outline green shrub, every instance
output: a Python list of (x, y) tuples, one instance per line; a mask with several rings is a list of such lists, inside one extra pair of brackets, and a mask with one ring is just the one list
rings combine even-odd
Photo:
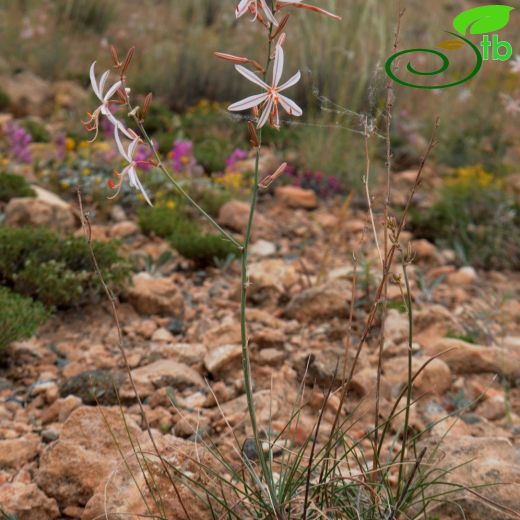
[(165, 207), (158, 206), (153, 208), (147, 207), (143, 207), (139, 209), (138, 214), (139, 224), (142, 230), (146, 234), (154, 234), (162, 238), (167, 238), (182, 228), (186, 229), (191, 228), (200, 231), (200, 226), (192, 219), (187, 217), (183, 211), (179, 208), (172, 209)]
[(0, 112), (5, 110), (9, 107), (10, 103), (10, 99), (7, 93), (1, 88), (0, 89)]
[(203, 166), (206, 171), (211, 173), (216, 172), (221, 172), (225, 170), (225, 161), (231, 151), (229, 147), (215, 139), (208, 139), (196, 144), (194, 148), (194, 155), (197, 162)]
[(196, 186), (189, 189), (190, 196), (212, 217), (217, 217), (222, 206), (231, 199), (231, 194), (227, 191), (217, 186), (209, 187), (198, 187)]
[[(67, 307), (79, 305), (97, 298), (102, 294), (102, 287), (93, 267), (89, 249), (84, 239), (79, 237), (62, 237), (50, 231), (36, 228), (15, 228), (0, 226), (0, 283), (11, 287), (21, 294), (32, 297), (51, 307)], [(93, 247), (97, 261), (106, 282), (116, 291), (128, 280), (130, 269), (129, 263), (118, 254), (116, 242), (94, 242)]]
[(182, 256), (195, 262), (196, 266), (203, 267), (213, 265), (217, 265), (218, 262), (224, 260), (233, 255), (238, 255), (238, 250), (232, 243), (220, 235), (212, 234), (205, 234), (195, 230), (183, 230), (171, 236), (169, 240), (173, 248), (177, 250)]
[(43, 324), (48, 317), (48, 313), (42, 305), (29, 298), (23, 297), (14, 293), (5, 287), (0, 287), (0, 350), (4, 348), (14, 341), (31, 337), (39, 326)]
[(24, 177), (18, 175), (6, 173), (0, 173), (0, 202), (8, 202), (10, 199), (18, 197), (35, 197), (36, 194)]
[(485, 269), (518, 269), (520, 265), (520, 245), (518, 238), (520, 231), (520, 207), (512, 201), (501, 188), (501, 184), (481, 167), (460, 168), (455, 178), (448, 180), (442, 188), (439, 200), (430, 209), (423, 213), (416, 212), (412, 213), (412, 225), (415, 235), (434, 241), (440, 246), (452, 249), (456, 252), (459, 264), (468, 264)]
[(32, 136), (33, 142), (40, 143), (46, 143), (50, 142), (51, 138), (49, 133), (45, 126), (38, 121), (33, 119), (28, 119), (22, 122), (23, 128)]

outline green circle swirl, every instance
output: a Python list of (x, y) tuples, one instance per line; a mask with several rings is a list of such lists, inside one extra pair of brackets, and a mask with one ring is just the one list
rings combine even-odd
[(407, 68), (408, 71), (416, 75), (427, 76), (431, 76), (439, 74), (448, 69), (450, 63), (448, 57), (444, 54), (436, 50), (421, 48), (404, 50), (390, 56), (386, 62), (385, 68), (387, 73), (390, 78), (400, 84), (414, 88), (427, 89), (439, 89), (452, 87), (463, 83), (473, 78), (480, 70), (482, 66), (483, 60), (482, 56), (478, 47), (469, 40), (458, 34), (448, 31), (446, 32), (460, 39), (469, 45), (475, 53), (476, 59), (476, 63), (474, 68), (469, 75), (462, 79), (448, 84), (427, 86), (422, 85), (418, 85), (401, 80), (396, 76), (392, 70), (392, 63), (399, 57), (406, 54), (416, 52), (425, 52), (439, 56), (442, 60), (442, 65), (434, 71), (430, 72), (423, 72), (416, 70), (408, 61)]

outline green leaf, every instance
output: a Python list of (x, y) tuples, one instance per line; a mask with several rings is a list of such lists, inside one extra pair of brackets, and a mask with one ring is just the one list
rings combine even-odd
[(494, 32), (500, 30), (508, 24), (511, 11), (515, 8), (501, 5), (489, 5), (487, 6), (477, 7), (462, 12), (454, 19), (453, 24), (454, 28), (460, 33), (465, 35), (468, 30), (470, 34), (482, 34)]

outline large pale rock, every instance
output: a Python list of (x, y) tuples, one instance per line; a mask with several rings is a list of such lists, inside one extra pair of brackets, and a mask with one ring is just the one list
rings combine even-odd
[(230, 322), (219, 325), (207, 331), (202, 337), (202, 341), (207, 348), (213, 349), (219, 346), (235, 343), (240, 343), (241, 339), (241, 334), (240, 323), (236, 322)]
[(125, 425), (119, 408), (82, 407), (75, 410), (63, 425), (59, 439), (48, 447), (40, 458), (40, 466), (36, 474), (36, 483), (49, 496), (55, 498), (62, 509), (68, 506), (84, 506), (92, 496), (100, 481), (108, 476), (115, 466), (121, 463), (121, 458), (113, 439), (113, 435), (117, 439), (123, 453), (131, 453), (131, 446), (128, 438), (129, 434), (135, 438), (142, 432), (131, 419), (127, 418)]
[(34, 459), (38, 455), (40, 442), (38, 435), (32, 434), (28, 434), (23, 437), (12, 439), (0, 440), (0, 469), (7, 468), (19, 469), (25, 464)]
[(425, 348), (433, 346), (450, 331), (459, 331), (460, 327), (458, 324), (451, 311), (441, 305), (426, 306), (419, 312), (414, 314), (414, 342), (418, 343)]
[(75, 217), (69, 205), (64, 205), (56, 202), (54, 198), (27, 198), (14, 198), (10, 200), (5, 209), (5, 220), (8, 225), (17, 226), (26, 226), (24, 225), (47, 227), (54, 230), (71, 231), (75, 229), (76, 225)]
[(342, 281), (336, 281), (336, 282), (310, 288), (303, 291), (292, 298), (286, 309), (286, 315), (290, 318), (296, 319), (302, 322), (308, 322), (316, 320), (325, 320), (334, 317), (348, 317), (348, 303), (351, 297), (350, 283)]
[[(418, 390), (420, 394), (427, 393), (442, 395), (451, 387), (452, 378), (450, 369), (446, 362), (441, 359), (434, 359), (427, 363), (429, 358), (425, 356), (412, 357), (412, 371), (414, 376), (424, 365), (424, 368), (414, 382), (413, 387)], [(401, 386), (407, 383), (408, 373), (408, 356), (400, 356), (385, 361), (383, 368), (384, 374), (384, 379), (392, 384)]]
[[(166, 359), (164, 360), (159, 360), (146, 366), (140, 367), (132, 371), (133, 378), (140, 396), (145, 397), (152, 394), (156, 389), (161, 387), (170, 386), (177, 390), (182, 390), (189, 387), (200, 388), (204, 386), (204, 381), (200, 374), (195, 370), (187, 365), (173, 360)], [(121, 394), (124, 398), (133, 396), (133, 390), (128, 382), (122, 387)]]
[(52, 92), (50, 83), (28, 71), (24, 71), (15, 75), (3, 76), (0, 80), (3, 89), (10, 98), (10, 111), (14, 113), (16, 117), (21, 117), (30, 115), (35, 116), (45, 116), (49, 115), (52, 109)]
[[(147, 458), (148, 483), (153, 479), (156, 495), (160, 496), (163, 508), (169, 518), (177, 520), (208, 520), (213, 518), (204, 503), (195, 496), (193, 492), (180, 482), (179, 473), (188, 475), (190, 479), (194, 479), (199, 484), (190, 484), (199, 495), (205, 496), (204, 491), (211, 485), (210, 480), (200, 468), (211, 466), (212, 461), (200, 446), (169, 435), (155, 439), (161, 455), (169, 467), (175, 468), (175, 481), (180, 500), (170, 480), (165, 474), (162, 464), (157, 456), (152, 455), (155, 451), (148, 440), (142, 442), (142, 450), (150, 454)], [(97, 489), (84, 510), (82, 520), (95, 520), (99, 519), (116, 520), (127, 520), (147, 517), (151, 514), (158, 518), (163, 516), (157, 509), (156, 502), (151, 496), (136, 455), (131, 453), (127, 460), (130, 471), (123, 463), (118, 464), (112, 473), (99, 478)], [(145, 499), (151, 510), (147, 509), (139, 490), (143, 493)], [(213, 504), (217, 511), (219, 505)]]
[(241, 357), (241, 345), (223, 345), (210, 350), (204, 358), (204, 364), (206, 368), (211, 374), (215, 375), (225, 368), (228, 367)]
[(127, 296), (129, 301), (137, 311), (143, 314), (156, 314), (170, 316), (182, 316), (184, 312), (184, 300), (180, 290), (174, 282), (168, 278), (155, 278), (146, 273), (139, 273), (133, 276), (133, 286), (129, 288)]
[[(240, 234), (244, 235), (248, 224), (250, 209), (250, 205), (244, 202), (232, 200), (222, 206), (219, 212), (218, 219), (219, 224)], [(256, 211), (253, 223), (252, 234), (252, 241), (261, 238), (269, 238), (272, 234), (274, 230), (274, 225), (266, 218)]]
[(275, 196), (277, 200), (291, 208), (315, 209), (318, 204), (316, 194), (313, 190), (309, 190), (294, 186), (280, 186), (275, 189)]
[(497, 373), (512, 377), (520, 377), (520, 351), (514, 349), (502, 348), (493, 346), (489, 347), (467, 343), (458, 339), (446, 338), (442, 338), (434, 345), (426, 349), (426, 353), (433, 356), (445, 352), (442, 356), (442, 358), (454, 372), (471, 374), (474, 373), (484, 373), (488, 372)]
[(53, 520), (59, 517), (59, 510), (55, 499), (49, 498), (33, 483), (16, 482), (0, 484), (0, 505), (6, 514), (12, 515), (18, 520)]
[(446, 483), (464, 486), (477, 492), (484, 500), (469, 491), (459, 490), (446, 484), (439, 484), (425, 487), (426, 497), (447, 493), (444, 497), (445, 501), (439, 500), (430, 503), (429, 513), (430, 517), (449, 518), (448, 514), (454, 514), (456, 519), (461, 517), (461, 508), (467, 520), (504, 520), (508, 518), (516, 518), (493, 506), (486, 499), (515, 511), (520, 511), (520, 452), (505, 438), (497, 437), (477, 438), (468, 436), (452, 437), (447, 441), (436, 439), (427, 440), (425, 444), (427, 448), (426, 457), (432, 457), (433, 461), (428, 461), (428, 471), (437, 479), (442, 470), (446, 470), (441, 480)]
[(281, 297), (288, 294), (295, 285), (299, 283), (300, 277), (295, 266), (294, 262), (288, 262), (282, 259), (270, 258), (251, 263), (249, 267), (249, 279), (248, 296), (249, 300), (256, 304), (260, 305), (271, 304), (276, 305)]

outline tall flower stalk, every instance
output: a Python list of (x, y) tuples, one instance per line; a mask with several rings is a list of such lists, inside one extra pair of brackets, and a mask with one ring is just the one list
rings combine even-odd
[[(296, 84), (302, 78), (299, 71), (281, 85), (285, 58), (283, 46), (288, 38), (285, 32), (290, 15), (277, 19), (280, 9), (288, 7), (302, 8), (338, 19), (336, 15), (297, 0), (241, 0), (235, 11), (237, 19), (249, 11), (265, 29), (267, 55), (263, 66), (253, 59), (217, 52), (216, 56), (234, 63), (238, 73), (265, 91), (229, 105), (229, 111), (251, 110), (248, 126), (252, 144), (256, 150), (253, 187), (251, 195), (249, 216), (242, 244), (225, 230), (191, 198), (165, 166), (143, 124), (152, 99), (151, 93), (147, 96), (142, 107), (134, 106), (130, 99), (131, 91), (126, 84), (126, 73), (135, 51), (131, 48), (125, 59), (121, 62), (115, 49), (111, 48), (112, 58), (119, 77), (105, 92), (111, 71), (105, 71), (99, 79), (95, 76), (95, 63), (91, 66), (90, 75), (93, 92), (101, 103), (88, 117), (85, 126), (97, 135), (101, 116), (112, 124), (117, 147), (126, 165), (121, 173), (116, 172), (117, 182), (109, 181), (109, 188), (116, 190), (112, 198), (118, 194), (123, 182), (127, 179), (132, 187), (139, 191), (148, 203), (153, 204), (137, 174), (136, 166), (143, 166), (134, 155), (140, 143), (144, 142), (150, 147), (152, 158), (148, 162), (160, 169), (184, 198), (208, 220), (224, 237), (232, 242), (241, 251), (241, 279), (240, 320), (243, 375), (249, 415), (262, 475), (273, 511), (278, 519), (286, 518), (276, 498), (274, 476), (269, 467), (267, 458), (263, 451), (257, 424), (247, 329), (248, 255), (260, 187), (266, 190), (283, 172), (288, 164), (284, 163), (264, 179), (260, 180), (260, 165), (262, 138), (262, 128), (267, 125), (279, 130), (280, 124), (279, 105), (291, 116), (299, 117), (304, 112), (295, 102), (281, 93)], [(124, 106), (135, 123), (135, 129), (127, 128), (117, 117), (114, 107), (118, 105)], [(250, 65), (254, 70), (247, 69), (244, 65)], [(266, 83), (271, 75), (271, 83)]]

